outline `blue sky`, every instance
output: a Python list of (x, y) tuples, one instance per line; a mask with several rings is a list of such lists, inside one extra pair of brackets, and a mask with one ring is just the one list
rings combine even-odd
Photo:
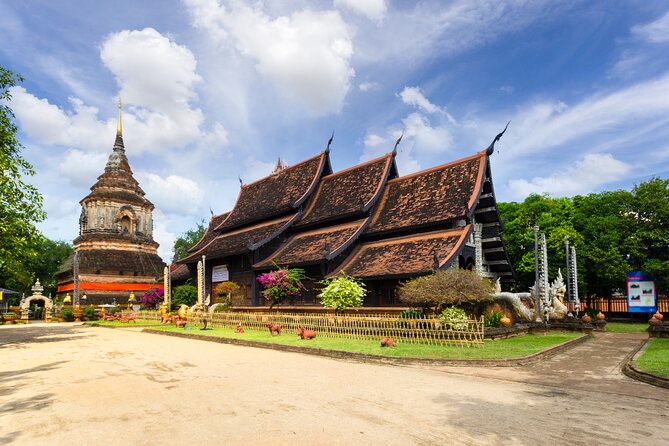
[(115, 137), (117, 96), (123, 96), (126, 152), (138, 180), (155, 206), (155, 237), (166, 260), (175, 237), (214, 213), (231, 209), (239, 191), (238, 175), (247, 183), (269, 173), (279, 156), (291, 165), (323, 150), (332, 131), (336, 132), (330, 158), (336, 171), (389, 151), (402, 130), (405, 134), (397, 159), (400, 175), (458, 159), (486, 147), (509, 119), (512, 123), (491, 160), (496, 191), (501, 201), (521, 200), (532, 192), (568, 196), (631, 186), (654, 176), (669, 177), (669, 15), (668, 1), (539, 1), (470, 0), (407, 2), (380, 0), (286, 1), (245, 2), (214, 0), (88, 2), (58, 1), (0, 2), (0, 64), (25, 76), (25, 82), (14, 90), (12, 103), (25, 147), (24, 155), (39, 172), (32, 180), (43, 192), (48, 218), (40, 227), (50, 238), (72, 240), (78, 232), (79, 201), (101, 173)]

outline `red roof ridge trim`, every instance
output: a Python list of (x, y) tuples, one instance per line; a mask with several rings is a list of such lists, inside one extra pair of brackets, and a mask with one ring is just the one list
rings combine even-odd
[[(382, 192), (387, 180), (390, 166), (394, 157), (395, 156), (391, 152), (384, 155), (365, 162), (347, 168), (327, 176), (321, 178), (321, 183), (329, 180), (349, 171), (369, 165), (379, 161), (380, 160), (387, 157), (388, 159), (383, 178), (374, 194), (367, 203), (363, 205), (362, 212), (366, 212), (374, 203), (378, 198)], [(308, 217), (311, 212), (318, 202), (318, 194), (320, 194), (320, 187), (316, 195), (304, 212), (305, 217)]]
[(461, 229), (462, 233), (459, 240), (458, 240), (448, 256), (444, 258), (444, 260), (439, 263), (439, 268), (441, 268), (448, 262), (452, 259), (455, 254), (459, 251), (461, 247), (465, 242), (466, 239), (469, 235), (472, 229), (472, 225), (470, 224)]
[(301, 161), (296, 164), (290, 166), (276, 173), (265, 176), (247, 184), (243, 184), (240, 188), (245, 188), (273, 176), (276, 176), (277, 174), (281, 174), (295, 168), (320, 156), (328, 155), (323, 151), (307, 159)]
[[(287, 168), (278, 173), (282, 173), (308, 162), (320, 156), (322, 159), (314, 179), (304, 195), (297, 201), (295, 203), (291, 203), (291, 207), (295, 208), (302, 204), (304, 198), (309, 196), (309, 195), (313, 190), (317, 181), (321, 176), (328, 154), (326, 151), (320, 153)], [(228, 220), (232, 217), (241, 197), (241, 189), (242, 189), (271, 177), (273, 175), (269, 175), (248, 184), (242, 185), (234, 205), (229, 212), (227, 217), (214, 229), (218, 230), (224, 226)]]
[[(293, 203), (291, 203), (291, 207), (295, 208), (299, 206), (309, 197), (316, 187), (318, 181), (321, 177), (329, 153), (327, 150), (316, 156), (322, 156), (321, 162), (319, 166), (312, 182), (306, 192), (297, 200)], [(305, 162), (315, 158), (314, 156), (308, 160), (305, 160)]]
[[(211, 228), (209, 224), (202, 236), (192, 247), (187, 250), (187, 252), (191, 252), (191, 253), (199, 250), (199, 247), (196, 251), (194, 248), (198, 246), (206, 236), (210, 230), (215, 231), (215, 228)], [(214, 220), (216, 217), (220, 217), (226, 214), (230, 214), (231, 211), (227, 211), (229, 212), (224, 212), (220, 214), (212, 216), (210, 222)]]
[(390, 173), (390, 167), (395, 157), (394, 154), (390, 153), (387, 162), (382, 180), (378, 186), (376, 191), (367, 203), (363, 207), (362, 211), (365, 212), (370, 209), (372, 205), (376, 202), (382, 193), (384, 187), (388, 181), (389, 171)]
[(487, 157), (481, 157), (479, 169), (477, 179), (473, 189), (474, 192), (470, 198), (467, 208), (470, 213), (473, 212), (474, 206), (478, 201), (480, 194), (482, 190), (482, 181), (486, 171), (486, 167)]
[(416, 172), (406, 175), (398, 177), (388, 181), (388, 183), (393, 183), (425, 174), (431, 172), (443, 169), (455, 165), (469, 161), (477, 157), (481, 157), (485, 158), (485, 151), (482, 151), (470, 156), (430, 168)]

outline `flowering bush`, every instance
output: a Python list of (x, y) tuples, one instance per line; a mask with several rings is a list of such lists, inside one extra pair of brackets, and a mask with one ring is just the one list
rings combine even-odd
[(139, 300), (141, 304), (142, 304), (144, 308), (155, 308), (157, 304), (163, 302), (164, 298), (164, 290), (159, 288), (153, 288), (147, 289), (144, 294)]
[(325, 307), (333, 308), (338, 312), (347, 308), (363, 306), (363, 297), (367, 293), (363, 283), (350, 276), (342, 276), (331, 280), (327, 280), (320, 282), (325, 286), (322, 291), (318, 296)]
[(270, 309), (275, 305), (279, 304), (288, 299), (292, 302), (295, 297), (299, 297), (305, 288), (301, 282), (305, 277), (304, 270), (297, 268), (287, 269), (289, 268), (282, 268), (260, 275), (257, 279), (264, 289), (262, 293), (265, 298), (271, 302)]
[(226, 281), (219, 284), (215, 287), (215, 293), (217, 297), (216, 303), (221, 303), (230, 304), (231, 299), (231, 295), (237, 292), (241, 288), (238, 284), (232, 281)]

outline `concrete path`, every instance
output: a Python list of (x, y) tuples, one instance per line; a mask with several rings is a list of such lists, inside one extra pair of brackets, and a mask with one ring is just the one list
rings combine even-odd
[(634, 382), (620, 374), (618, 367), (623, 358), (641, 342), (641, 336), (606, 334), (542, 363), (514, 368), (403, 367), (355, 362), (140, 333), (134, 329), (108, 329), (59, 324), (34, 327), (0, 327), (0, 444), (97, 445), (226, 444), (273, 445), (296, 444), (342, 445), (378, 444), (551, 445), (666, 445), (669, 408), (669, 391)]

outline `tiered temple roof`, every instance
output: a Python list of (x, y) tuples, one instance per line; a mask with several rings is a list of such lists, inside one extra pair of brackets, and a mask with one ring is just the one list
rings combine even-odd
[(241, 188), (237, 201), (231, 212), (213, 218), (203, 238), (189, 250), (192, 254), (179, 262), (194, 263), (204, 254), (209, 262), (239, 254), (253, 255), (251, 270), (257, 273), (274, 267), (319, 265), (324, 277), (330, 277), (342, 273), (369, 280), (399, 279), (416, 276), (463, 263), (463, 256), (474, 257), (474, 227), (482, 240), (477, 249), (482, 249), (487, 276), (513, 280), (514, 274), (499, 235), (500, 223), (492, 183), (489, 160), (494, 142), (488, 149), (462, 159), (398, 178), (394, 152), (335, 173), (331, 173), (328, 150), (310, 159), (275, 172), (271, 175)]

